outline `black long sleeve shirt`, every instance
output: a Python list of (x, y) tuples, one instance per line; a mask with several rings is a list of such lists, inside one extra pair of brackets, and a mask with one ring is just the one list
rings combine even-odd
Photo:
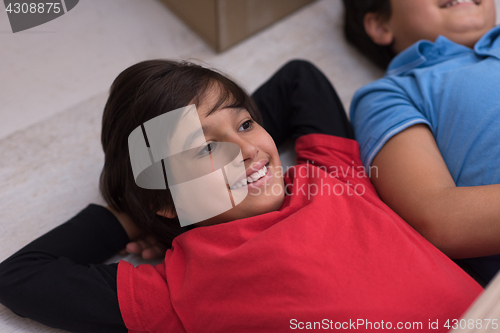
[(100, 264), (125, 247), (129, 240), (125, 231), (114, 215), (104, 207), (91, 204), (70, 220), (32, 242), (0, 264), (0, 302), (17, 314), (37, 321), (49, 326), (75, 332), (128, 332), (121, 316), (118, 304), (116, 281), (117, 273), (117, 264)]

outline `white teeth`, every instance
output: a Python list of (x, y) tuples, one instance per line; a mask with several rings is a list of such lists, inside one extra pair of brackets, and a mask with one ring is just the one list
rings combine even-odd
[(454, 0), (444, 6), (444, 8), (448, 8), (461, 3), (470, 3), (477, 4), (480, 2), (477, 0)]
[(230, 187), (231, 190), (235, 190), (242, 187), (254, 182), (266, 175), (268, 170), (266, 165), (264, 167), (248, 176), (248, 177), (243, 179), (242, 181), (237, 183)]

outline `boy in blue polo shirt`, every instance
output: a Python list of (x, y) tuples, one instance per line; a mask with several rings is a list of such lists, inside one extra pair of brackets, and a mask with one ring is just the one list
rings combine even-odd
[(451, 258), (458, 259), (479, 275), (479, 279), (488, 282), (500, 268), (500, 167), (500, 94), (500, 27), (495, 27), (495, 4), (493, 0), (344, 0), (346, 11), (345, 33), (348, 40), (381, 67), (388, 66), (385, 77), (358, 90), (354, 96), (350, 112), (356, 138), (360, 142), (362, 160), (365, 166), (378, 167), (378, 174), (372, 174), (372, 181), (383, 200), (412, 226)]

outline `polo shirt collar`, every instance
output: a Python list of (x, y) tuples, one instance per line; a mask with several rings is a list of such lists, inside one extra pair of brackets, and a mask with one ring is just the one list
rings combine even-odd
[(421, 40), (403, 51), (394, 58), (389, 65), (386, 74), (388, 76), (396, 76), (423, 65), (430, 66), (448, 59), (458, 54), (474, 52), (481, 56), (492, 56), (500, 58), (500, 26), (497, 26), (484, 35), (476, 44), (473, 50), (465, 46), (453, 42), (443, 36), (439, 36), (434, 43), (427, 40)]
[(478, 41), (474, 47), (474, 51), (479, 55), (484, 56), (492, 56), (500, 59), (500, 25), (494, 28), (487, 33)]

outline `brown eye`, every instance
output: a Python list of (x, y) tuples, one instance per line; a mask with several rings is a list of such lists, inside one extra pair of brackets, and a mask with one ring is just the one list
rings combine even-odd
[(253, 120), (248, 120), (244, 122), (240, 127), (238, 131), (242, 131), (247, 130), (251, 128), (253, 123)]

